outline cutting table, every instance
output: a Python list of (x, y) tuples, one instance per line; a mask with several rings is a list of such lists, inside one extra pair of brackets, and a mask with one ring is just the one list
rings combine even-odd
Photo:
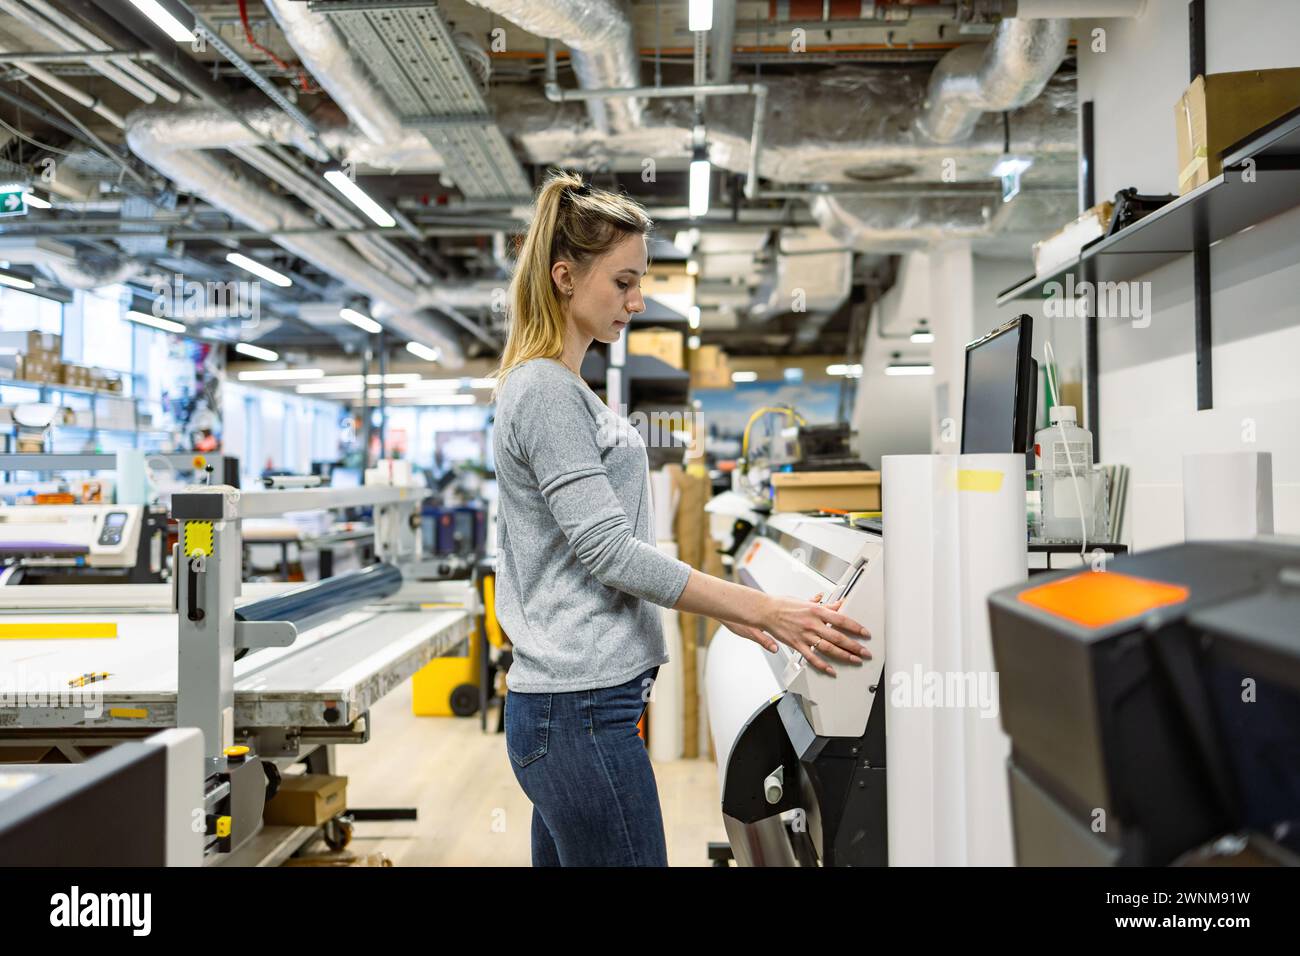
[[(130, 612), (108, 607), (97, 613), (69, 613), (36, 607), (0, 609), (0, 672), (9, 677), (9, 685), (0, 688), (36, 700), (40, 691), (53, 698), (44, 706), (0, 706), (0, 746), (31, 746), (38, 742), (64, 749), (138, 737), (177, 724), (177, 614), (169, 612), (170, 589), (165, 585), (130, 587), (137, 599), (156, 602), (156, 606)], [(384, 603), (351, 609), (336, 619), (305, 631), (288, 647), (271, 647), (234, 662), (235, 730), (239, 738), (277, 728), (311, 740), (344, 735), (379, 699), (434, 658), (454, 651), (472, 630), (472, 607), (421, 609), (421, 605), (463, 602), (463, 590), (412, 582)], [(23, 598), (63, 603), (61, 592), (83, 588), (23, 588)], [(287, 585), (247, 586), (241, 605), (291, 588)], [(88, 674), (108, 674), (82, 688), (70, 688), (67, 683)], [(92, 638), (71, 636), (88, 627), (117, 636)], [(33, 624), (48, 630), (49, 636), (20, 638)], [(122, 588), (85, 586), (85, 590), (104, 592)], [(66, 596), (83, 601), (94, 597), (84, 593)]]
[[(419, 506), (428, 489), (375, 484), (353, 489), (317, 488), (246, 492), (227, 486), (197, 485), (173, 495), (171, 509), (179, 529), (171, 585), (59, 586), (0, 589), (0, 748), (56, 747), (71, 760), (82, 760), (86, 750), (140, 738), (174, 726), (200, 732), (202, 805), (186, 804), (186, 814), (202, 813), (201, 852), (204, 863), (250, 862), (264, 837), (283, 853), (286, 835), (262, 830), (263, 805), (278, 786), (280, 767), (305, 757), (312, 772), (328, 772), (330, 745), (369, 739), (369, 707), (435, 657), (452, 651), (469, 636), (480, 607), (472, 581), (428, 581), (420, 572)], [(372, 506), (377, 564), (308, 585), (242, 583), (242, 522), (305, 509)], [(314, 828), (297, 828), (289, 844)]]

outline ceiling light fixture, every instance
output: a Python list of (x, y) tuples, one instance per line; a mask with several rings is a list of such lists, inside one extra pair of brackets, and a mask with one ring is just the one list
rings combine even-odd
[(226, 257), (226, 261), (264, 279), (281, 288), (287, 288), (293, 284), (290, 278), (256, 260), (237, 252), (231, 252)]
[(130, 321), (164, 331), (175, 333), (184, 333), (188, 330), (184, 324), (133, 310), (127, 312), (125, 317)]
[(129, 0), (133, 5), (173, 40), (178, 43), (193, 43), (197, 40), (192, 30), (188, 29), (171, 13), (156, 0)]
[(239, 342), (234, 345), (234, 350), (240, 354), (265, 361), (278, 361), (280, 355), (275, 351), (247, 343)]
[(381, 227), (394, 227), (397, 221), (377, 202), (363, 190), (343, 170), (331, 170), (325, 173), (325, 179), (374, 222)]
[(348, 322), (370, 334), (377, 334), (383, 330), (380, 323), (352, 308), (344, 308), (339, 311), (339, 316)]

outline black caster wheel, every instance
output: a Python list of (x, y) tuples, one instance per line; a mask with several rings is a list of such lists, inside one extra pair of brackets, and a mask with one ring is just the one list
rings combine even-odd
[(336, 818), (326, 823), (323, 828), (323, 837), (330, 850), (337, 852), (349, 845), (353, 834), (353, 825), (351, 821), (343, 818)]
[(472, 684), (463, 684), (457, 686), (452, 692), (450, 698), (450, 704), (453, 714), (460, 717), (469, 717), (477, 713), (479, 708), (479, 688)]

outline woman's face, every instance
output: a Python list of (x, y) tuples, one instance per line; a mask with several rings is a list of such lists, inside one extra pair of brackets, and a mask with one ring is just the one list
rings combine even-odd
[(639, 287), (641, 279), (647, 270), (647, 249), (644, 237), (640, 235), (627, 235), (606, 253), (590, 261), (585, 268), (574, 268), (572, 263), (561, 261), (554, 265), (552, 275), (563, 302), (567, 303), (569, 317), (580, 334), (600, 342), (609, 343), (616, 341), (633, 315), (645, 311), (645, 304)]

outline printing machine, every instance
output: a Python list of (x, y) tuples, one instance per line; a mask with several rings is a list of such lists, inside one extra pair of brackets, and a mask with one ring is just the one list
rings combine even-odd
[(883, 606), (883, 542), (879, 526), (796, 514), (776, 514), (757, 523), (735, 552), (736, 580), (767, 593), (810, 599), (820, 591), (826, 604), (844, 598), (843, 612), (866, 626), (872, 635), (864, 646), (872, 656), (860, 666), (834, 662), (837, 677), (822, 674), (784, 645), (774, 654), (722, 627), (709, 644), (706, 678), (710, 720), (719, 765), (724, 823), (736, 863), (747, 866), (886, 865), (885, 693), (878, 693), (886, 653)]
[(0, 584), (27, 583), (63, 583), (71, 580), (94, 580), (104, 583), (119, 580), (140, 583), (159, 580), (165, 536), (165, 515), (156, 520), (153, 511), (142, 505), (94, 504), (0, 506), (0, 558), (8, 564), (0, 578)]
[[(201, 802), (185, 811), (201, 811), (206, 824), (202, 850), (203, 862), (260, 862), (262, 849), (286, 856), (286, 841), (310, 834), (262, 834), (263, 801), (276, 785), (279, 769), (305, 757), (326, 773), (329, 746), (369, 739), (369, 707), (435, 657), (453, 651), (469, 634), (479, 606), (471, 582), (426, 582), (411, 571), (419, 566), (418, 506), (428, 490), (387, 485), (244, 492), (229, 486), (196, 485), (172, 496), (172, 513), (180, 528), (172, 585), (59, 586), (5, 589), (0, 595), (0, 671), (24, 700), (0, 706), (0, 749), (55, 747), (75, 761), (91, 748), (131, 741), (170, 727), (195, 728), (202, 733)], [(378, 564), (313, 584), (294, 588), (242, 584), (240, 521), (315, 508), (374, 506)], [(24, 692), (24, 677), (39, 677), (44, 697)]]
[(1016, 861), (1020, 865), (1161, 865), (1178, 862), (1300, 863), (1300, 544), (1300, 540), (1275, 538), (1249, 542), (1185, 544), (1118, 558), (1105, 570), (1059, 573), (996, 592), (989, 599), (994, 654), (1000, 675), (1001, 715), (1013, 745), (1008, 767)]

